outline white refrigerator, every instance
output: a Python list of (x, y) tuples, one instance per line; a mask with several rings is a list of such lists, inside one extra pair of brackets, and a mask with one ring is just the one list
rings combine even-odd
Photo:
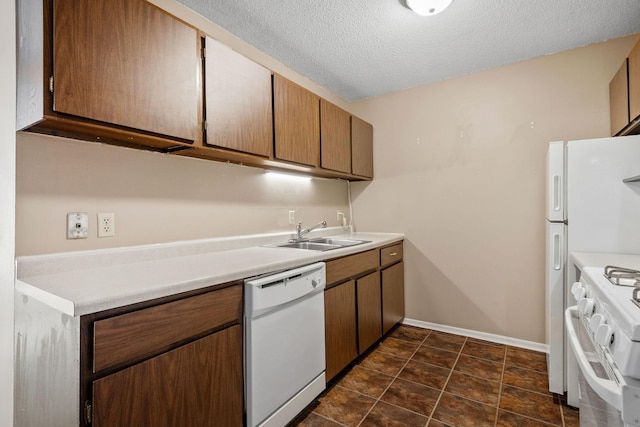
[(569, 299), (570, 278), (577, 276), (568, 264), (569, 254), (574, 252), (628, 253), (640, 255), (640, 136), (620, 137), (550, 143), (547, 158), (546, 260), (546, 334), (549, 347), (548, 361), (549, 391), (562, 394), (566, 391), (569, 405), (578, 406), (577, 385), (577, 371), (567, 356), (569, 352), (565, 338), (563, 314), (566, 306), (574, 303)]

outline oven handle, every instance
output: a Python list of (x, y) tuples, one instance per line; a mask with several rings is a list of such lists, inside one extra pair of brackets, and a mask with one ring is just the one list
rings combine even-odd
[(604, 400), (618, 410), (622, 412), (622, 391), (615, 381), (603, 379), (598, 377), (587, 359), (584, 351), (581, 346), (575, 329), (573, 325), (572, 319), (579, 319), (577, 306), (573, 306), (566, 309), (565, 314), (565, 325), (568, 338), (580, 368), (586, 380), (593, 390)]

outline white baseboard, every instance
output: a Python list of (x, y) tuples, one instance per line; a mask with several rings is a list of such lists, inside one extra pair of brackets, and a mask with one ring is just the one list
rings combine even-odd
[(405, 318), (402, 323), (407, 325), (460, 335), (497, 343), (531, 350), (539, 352), (549, 353), (549, 346), (546, 344), (523, 340), (494, 334), (487, 333), (461, 328), (454, 327), (438, 324)]

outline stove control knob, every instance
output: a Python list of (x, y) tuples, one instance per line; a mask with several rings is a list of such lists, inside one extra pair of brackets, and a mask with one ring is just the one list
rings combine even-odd
[(614, 339), (614, 334), (613, 330), (610, 326), (605, 324), (601, 324), (597, 329), (595, 338), (597, 343), (603, 347), (607, 347), (613, 343)]
[(582, 298), (578, 303), (578, 308), (580, 312), (583, 316), (590, 317), (593, 313), (595, 305), (594, 299), (592, 298)]
[(601, 325), (605, 323), (605, 320), (603, 315), (599, 313), (595, 313), (591, 318), (588, 325), (591, 332), (595, 333), (599, 327)]
[(586, 296), (586, 290), (582, 285), (578, 283), (579, 286), (575, 286), (575, 283), (572, 289), (572, 294), (574, 298), (576, 301), (580, 301), (582, 299)]

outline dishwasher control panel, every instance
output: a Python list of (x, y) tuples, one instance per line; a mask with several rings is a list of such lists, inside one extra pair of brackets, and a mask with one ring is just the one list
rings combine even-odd
[(254, 279), (250, 279), (245, 282), (245, 314), (248, 318), (259, 315), (267, 309), (272, 309), (276, 307), (296, 300), (310, 294), (323, 291), (326, 285), (326, 266), (322, 262)]

